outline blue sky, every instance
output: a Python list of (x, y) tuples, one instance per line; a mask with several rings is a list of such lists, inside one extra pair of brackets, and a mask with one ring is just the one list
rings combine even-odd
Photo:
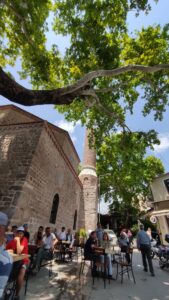
[[(162, 122), (153, 122), (153, 116), (151, 115), (145, 118), (143, 118), (141, 114), (142, 100), (140, 99), (135, 107), (133, 116), (127, 116), (126, 120), (129, 127), (134, 131), (139, 130), (139, 129), (144, 130), (155, 129), (159, 133), (159, 137), (161, 142), (160, 146), (155, 146), (155, 151), (151, 152), (149, 150), (148, 154), (153, 154), (161, 159), (165, 167), (167, 173), (169, 170), (169, 118), (169, 108), (167, 108), (164, 118)], [(83, 153), (84, 127), (83, 129), (78, 122), (75, 128), (72, 123), (67, 124), (69, 123), (64, 120), (64, 116), (60, 114), (54, 109), (52, 105), (36, 106), (30, 107), (26, 107), (19, 105), (17, 105), (27, 111), (32, 113), (52, 123), (65, 129), (69, 132), (81, 160), (82, 159)], [(151, 1), (152, 5), (152, 10), (147, 17), (142, 12), (138, 18), (136, 18), (134, 12), (130, 12), (128, 19), (129, 31), (133, 33), (135, 29), (139, 29), (143, 26), (145, 27), (151, 24), (159, 24), (163, 25), (169, 22), (169, 0), (159, 0), (158, 5), (154, 4), (154, 1)], [(20, 81), (19, 77), (17, 73), (20, 67), (19, 60), (14, 68), (9, 67), (8, 70), (15, 76), (15, 80), (19, 82), (26, 87), (31, 87), (27, 81)], [(60, 49), (63, 54), (65, 47), (69, 45), (69, 38), (58, 36), (57, 41)], [(11, 102), (0, 96), (0, 105), (12, 104)], [(49, 39), (46, 46), (50, 48), (50, 41), (53, 41), (54, 34), (51, 31), (49, 34)]]

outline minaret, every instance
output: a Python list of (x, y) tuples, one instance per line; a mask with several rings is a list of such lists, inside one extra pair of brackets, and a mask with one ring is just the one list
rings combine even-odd
[(88, 231), (89, 230), (96, 230), (97, 218), (98, 194), (98, 184), (96, 170), (96, 151), (94, 148), (90, 148), (89, 143), (89, 135), (91, 132), (90, 130), (86, 130), (85, 135), (84, 152), (83, 159), (82, 170), (79, 175), (79, 179), (80, 179), (83, 185), (83, 196), (81, 202), (81, 215), (79, 219), (80, 220), (79, 225), (79, 227), (84, 228)]

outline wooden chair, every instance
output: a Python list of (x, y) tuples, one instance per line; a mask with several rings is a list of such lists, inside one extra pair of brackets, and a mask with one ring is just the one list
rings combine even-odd
[[(133, 249), (131, 248), (128, 249), (129, 252), (128, 252), (130, 256), (130, 262), (127, 261), (126, 258), (125, 252), (121, 252), (121, 255), (117, 256), (119, 257), (115, 259), (116, 265), (117, 263), (117, 268), (116, 279), (117, 281), (119, 274), (121, 277), (121, 283), (123, 283), (123, 275), (127, 273), (129, 279), (130, 277), (130, 272), (133, 278), (134, 283), (136, 283), (134, 275), (132, 262), (133, 254)], [(120, 267), (120, 271), (119, 269)]]

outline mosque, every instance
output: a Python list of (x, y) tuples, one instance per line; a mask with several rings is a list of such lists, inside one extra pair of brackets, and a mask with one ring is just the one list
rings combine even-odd
[(84, 149), (84, 157), (80, 174), (78, 174), (78, 168), (80, 160), (68, 133), (64, 130), (40, 118), (13, 105), (7, 105), (5, 106), (0, 106), (0, 210), (8, 214), (11, 224), (19, 225), (25, 223), (29, 224), (30, 231), (34, 231), (41, 225), (60, 229), (61, 225), (77, 230), (82, 227), (88, 230), (95, 229), (97, 220), (98, 182), (96, 172), (96, 154), (94, 149), (89, 148), (88, 131), (86, 131)]

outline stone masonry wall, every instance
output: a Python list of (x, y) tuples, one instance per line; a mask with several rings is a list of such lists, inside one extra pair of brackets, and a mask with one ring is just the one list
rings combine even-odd
[[(63, 225), (67, 227), (73, 228), (74, 214), (76, 209), (79, 212), (80, 199), (81, 198), (82, 188), (77, 176), (76, 178), (71, 170), (56, 146), (57, 146), (51, 138), (50, 135), (44, 127), (35, 152), (23, 187), (24, 197), (20, 197), (18, 205), (19, 210), (22, 212), (22, 223), (25, 222), (29, 223), (31, 232), (35, 231), (39, 225), (55, 227), (59, 230)], [(59, 196), (59, 204), (56, 221), (56, 224), (50, 224), (49, 222), (52, 205), (54, 197), (57, 193)], [(80, 217), (78, 212), (76, 216)]]
[(65, 153), (68, 157), (75, 170), (78, 171), (78, 168), (80, 161), (77, 155), (76, 150), (75, 150), (68, 133), (60, 130), (60, 128), (55, 128), (53, 125), (52, 127), (52, 131), (56, 138), (58, 142), (61, 146), (63, 149)]
[(0, 210), (7, 212), (9, 216), (13, 221), (18, 223), (20, 219), (22, 219), (21, 213), (17, 207), (19, 198), (23, 197), (22, 188), (26, 178), (37, 143), (39, 139), (43, 124), (32, 123), (32, 124), (5, 126), (0, 126)]
[(18, 124), (23, 123), (35, 122), (35, 121), (29, 114), (23, 113), (14, 109), (12, 109), (9, 105), (9, 108), (1, 106), (0, 109), (0, 125)]
[(81, 228), (85, 228), (87, 231), (96, 229), (97, 221), (97, 209), (98, 201), (97, 182), (97, 178), (96, 176), (88, 175), (80, 175), (80, 179), (83, 185), (83, 200), (81, 204), (81, 210), (80, 208), (81, 213), (79, 221), (79, 227)]

